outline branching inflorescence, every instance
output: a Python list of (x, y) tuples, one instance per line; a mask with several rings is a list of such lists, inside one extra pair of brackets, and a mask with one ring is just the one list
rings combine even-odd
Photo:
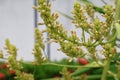
[[(92, 5), (87, 4), (85, 9), (80, 3), (76, 2), (74, 5), (74, 11), (72, 13), (74, 18), (72, 22), (74, 23), (76, 28), (81, 29), (82, 31), (81, 37), (79, 38), (75, 31), (71, 31), (71, 36), (68, 36), (67, 32), (59, 22), (58, 20), (57, 22), (58, 14), (56, 13), (51, 13), (50, 4), (50, 2), (47, 6), (46, 1), (47, 0), (38, 0), (38, 7), (34, 7), (38, 10), (39, 13), (40, 11), (40, 16), (41, 16), (47, 28), (47, 32), (49, 33), (49, 38), (54, 41), (59, 43), (61, 47), (61, 49), (60, 50), (70, 57), (81, 57), (85, 55), (84, 51), (82, 47), (85, 47), (87, 49), (88, 53), (93, 54), (97, 54), (97, 50), (96, 47), (98, 46), (102, 46), (102, 47), (107, 44), (105, 43), (112, 44), (112, 47), (110, 48), (114, 48), (114, 44), (113, 42), (115, 41), (116, 37), (110, 34), (114, 34), (115, 35), (113, 24), (114, 14), (114, 10), (112, 6), (108, 5), (105, 6), (104, 11), (106, 13), (101, 15), (105, 18), (105, 21), (100, 20), (99, 18), (94, 16), (95, 12)], [(86, 33), (90, 35), (88, 39), (86, 36)], [(91, 20), (89, 21), (88, 19), (90, 16)], [(91, 12), (92, 9), (92, 14)], [(114, 53), (116, 53), (115, 51)], [(87, 8), (88, 7), (90, 8)]]
[(17, 49), (14, 45), (10, 43), (9, 39), (6, 39), (6, 45), (5, 49), (6, 49), (9, 56), (8, 59), (8, 66), (10, 70), (15, 70), (15, 75), (16, 73), (15, 79), (18, 80), (34, 80), (34, 78), (32, 74), (29, 74), (22, 71), (22, 67), (21, 62), (23, 61), (18, 61), (17, 58)]
[[(96, 55), (100, 52), (105, 58), (104, 69), (102, 77), (102, 80), (106, 80), (107, 71), (109, 70), (109, 67), (112, 57), (113, 59), (116, 53), (116, 47), (115, 49), (116, 43), (115, 44), (116, 39), (117, 31), (115, 27), (114, 26), (116, 23), (114, 15), (115, 15), (115, 9), (110, 5), (105, 5), (104, 10), (103, 8), (104, 13), (100, 13), (100, 16), (104, 18), (104, 21), (98, 17), (94, 15), (99, 11), (96, 11), (94, 6), (90, 4), (86, 4), (86, 6), (84, 7), (78, 2), (77, 1), (74, 5), (74, 9), (72, 13), (73, 15), (73, 19), (72, 23), (75, 24), (75, 27), (81, 30), (81, 34), (79, 38), (77, 34), (76, 36), (76, 31), (71, 31), (71, 35), (69, 37), (67, 32), (56, 18), (58, 18), (58, 14), (56, 13), (51, 13), (51, 8), (50, 10), (51, 5), (50, 2), (47, 6), (46, 1), (47, 0), (38, 0), (38, 6), (33, 8), (37, 9), (47, 28), (47, 30), (46, 30), (49, 34), (48, 38), (49, 37), (53, 42), (55, 42), (59, 43), (61, 47), (60, 50), (66, 54), (68, 56), (72, 58), (83, 57), (84, 55), (88, 55), (92, 57), (94, 59), (98, 61), (97, 57)], [(99, 46), (103, 49), (100, 51), (96, 48)], [(86, 36), (86, 34), (89, 34), (89, 37)], [(85, 49), (82, 48), (84, 47)], [(117, 80), (116, 77), (115, 79)], [(86, 50), (88, 51), (85, 51)]]
[[(35, 65), (41, 65), (50, 64), (45, 62), (48, 62), (48, 57), (45, 52), (45, 45), (43, 39), (43, 34), (44, 32), (48, 32), (49, 43), (51, 42), (55, 42), (59, 44), (60, 46), (60, 50), (65, 53), (68, 57), (72, 58), (76, 58), (83, 57), (86, 55), (90, 56), (93, 60), (95, 64), (91, 64), (90, 64), (86, 66), (81, 66), (84, 67), (89, 67), (85, 70), (89, 70), (89, 68), (94, 67), (96, 63), (97, 65), (97, 67), (103, 67), (102, 76), (101, 75), (97, 77), (102, 77), (101, 80), (107, 80), (107, 74), (111, 75), (115, 80), (119, 80), (120, 79), (119, 74), (120, 76), (120, 70), (119, 72), (120, 67), (120, 63), (118, 62), (117, 61), (118, 64), (116, 68), (118, 68), (118, 69), (117, 73), (112, 72), (109, 68), (113, 58), (115, 57), (117, 52), (116, 49), (116, 42), (117, 38), (119, 41), (120, 37), (119, 31), (120, 29), (120, 25), (119, 21), (120, 17), (119, 14), (120, 14), (119, 10), (120, 4), (117, 4), (120, 2), (120, 0), (117, 0), (116, 1), (116, 6), (115, 10), (111, 5), (105, 5), (103, 10), (99, 14), (100, 16), (104, 18), (104, 20), (102, 20), (95, 14), (99, 12), (99, 11), (100, 10), (96, 11), (96, 7), (91, 4), (87, 3), (86, 5), (82, 5), (78, 2), (77, 1), (74, 5), (74, 10), (72, 11), (73, 17), (72, 23), (74, 24), (77, 29), (81, 29), (80, 30), (81, 35), (77, 35), (75, 30), (71, 31), (71, 35), (68, 35), (67, 31), (64, 28), (61, 23), (57, 20), (59, 16), (58, 15), (57, 13), (52, 13), (51, 10), (51, 5), (49, 2), (47, 5), (47, 0), (38, 0), (38, 6), (34, 6), (33, 8), (34, 8), (39, 12), (42, 19), (43, 19), (43, 23), (39, 23), (40, 25), (44, 25), (46, 26), (46, 30), (44, 31), (40, 31), (37, 27), (35, 30), (35, 43), (33, 51), (33, 54), (35, 58), (35, 62), (34, 60)], [(7, 38), (6, 40), (6, 44), (5, 48), (8, 54), (9, 54), (8, 61), (9, 69), (14, 69), (16, 73), (16, 75), (15, 79), (18, 80), (34, 80), (34, 76), (32, 74), (28, 74), (22, 71), (22, 64), (21, 66), (22, 61), (18, 61), (17, 58), (17, 48), (12, 44), (10, 42)], [(63, 75), (62, 78), (64, 80), (74, 80), (75, 78), (67, 72), (67, 67), (70, 65), (62, 65), (51, 63), (53, 65), (65, 67), (61, 73)], [(100, 53), (106, 57), (102, 60), (99, 60), (97, 55)], [(0, 53), (0, 58), (3, 58), (3, 55), (1, 50)], [(82, 76), (81, 76), (77, 78), (79, 79), (77, 80), (83, 80)], [(103, 48), (101, 49), (103, 50), (96, 49), (99, 47)], [(70, 66), (73, 67), (80, 67), (78, 66)], [(87, 80), (87, 78), (83, 78), (86, 80)], [(98, 8), (101, 9), (103, 8)], [(88, 35), (90, 36), (85, 36)]]

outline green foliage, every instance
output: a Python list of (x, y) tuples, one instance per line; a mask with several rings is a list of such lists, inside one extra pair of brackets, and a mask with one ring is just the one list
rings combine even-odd
[[(46, 65), (34, 65), (31, 63), (23, 63), (23, 70), (28, 73), (34, 73), (34, 76), (35, 80), (47, 78), (54, 78), (56, 76), (61, 77), (61, 74), (60, 73), (62, 69), (62, 67), (56, 66), (50, 64)], [(74, 62), (69, 62), (65, 59), (64, 59), (60, 61), (54, 61), (50, 63), (55, 63), (63, 65), (63, 64), (68, 65), (80, 65), (78, 63)], [(67, 70), (72, 70), (73, 71), (77, 69), (74, 68), (70, 68)]]

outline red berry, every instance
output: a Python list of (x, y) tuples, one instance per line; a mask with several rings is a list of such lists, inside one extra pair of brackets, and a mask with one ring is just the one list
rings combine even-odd
[(53, 79), (54, 78), (58, 78), (59, 76), (58, 75), (54, 75)]
[(88, 74), (87, 73), (83, 73), (83, 76), (87, 76)]
[(1, 68), (8, 68), (8, 63), (3, 63), (1, 66)]
[(15, 75), (16, 71), (15, 73), (15, 70), (9, 70), (9, 72), (11, 75)]
[(5, 74), (4, 73), (0, 73), (0, 79), (4, 79), (5, 78)]
[(70, 69), (68, 69), (68, 73), (71, 74), (73, 71)]
[(79, 64), (85, 65), (89, 63), (87, 59), (83, 58), (78, 58), (77, 60)]

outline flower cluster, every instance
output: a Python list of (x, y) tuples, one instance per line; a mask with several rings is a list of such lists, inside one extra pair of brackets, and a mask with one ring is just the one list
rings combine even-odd
[[(8, 59), (8, 64), (9, 70), (13, 71), (14, 70), (16, 74), (15, 79), (18, 80), (34, 80), (33, 75), (32, 74), (28, 74), (24, 72), (22, 72), (22, 65), (19, 63), (22, 63), (22, 61), (18, 61), (17, 58), (17, 49), (15, 45), (14, 47), (14, 45), (10, 43), (9, 39), (6, 39), (6, 44), (5, 49), (6, 49), (9, 56)], [(12, 73), (12, 72), (11, 71), (11, 73)], [(27, 77), (26, 78), (26, 76), (27, 76)]]
[(87, 31), (88, 31), (88, 30), (90, 26), (91, 25), (87, 22), (87, 18), (84, 13), (85, 13), (85, 12), (84, 8), (80, 5), (81, 4), (77, 2), (74, 4), (74, 8), (73, 15), (74, 17), (73, 22), (77, 28), (81, 28)]
[(0, 58), (3, 58), (3, 54), (1, 50), (0, 53)]
[[(69, 36), (68, 37), (67, 32), (63, 27), (57, 20), (58, 16), (59, 15), (55, 13), (51, 13), (50, 6), (50, 4), (47, 5), (46, 2), (46, 0), (38, 0), (38, 7), (34, 7), (40, 12), (40, 16), (43, 18), (44, 24), (45, 24), (47, 28), (47, 33), (48, 31), (50, 40), (52, 40), (60, 44), (61, 48), (60, 50), (64, 52), (64, 53), (70, 57), (80, 57), (84, 55), (85, 54), (83, 48), (81, 47), (85, 47), (88, 51), (88, 55), (89, 53), (92, 54), (97, 53), (96, 47), (98, 46), (102, 46), (106, 43), (110, 43), (111, 45), (111, 42), (115, 41), (115, 37), (110, 33), (114, 33), (114, 28), (112, 26), (112, 21), (114, 13), (113, 14), (114, 10), (110, 5), (106, 5), (104, 9), (105, 14), (102, 14), (106, 20), (104, 22), (94, 16), (95, 12), (95, 11), (92, 5), (87, 4), (85, 9), (83, 8), (81, 4), (77, 2), (74, 5), (73, 17), (73, 22), (77, 28), (81, 29), (82, 31), (81, 38), (78, 38), (75, 31), (71, 31), (71, 36)], [(89, 15), (92, 19), (92, 22), (87, 20)], [(86, 38), (86, 34), (87, 32), (90, 36), (90, 38), (88, 39)], [(110, 38), (113, 36), (112, 41)], [(92, 8), (92, 13), (90, 12), (91, 10)], [(88, 16), (85, 15), (89, 14), (88, 15)], [(89, 8), (87, 8), (88, 7), (89, 5)]]
[[(35, 58), (35, 64), (40, 64), (44, 62), (46, 62), (47, 58), (46, 54), (44, 53), (46, 55), (43, 56), (42, 52), (44, 52), (45, 48), (43, 41), (42, 33), (37, 27), (35, 30), (35, 40), (36, 40), (33, 51), (33, 54)], [(46, 56), (46, 60), (45, 58)]]
[(61, 73), (63, 76), (63, 80), (75, 80), (73, 78), (68, 71), (66, 67), (64, 67)]
[[(39, 10), (37, 11), (41, 13), (41, 14), (42, 19), (43, 17), (44, 23), (47, 27), (47, 31), (49, 34), (49, 38), (54, 41), (57, 42), (59, 42), (61, 47), (60, 51), (61, 50), (67, 54), (65, 55), (71, 56), (69, 57), (74, 57), (81, 56), (81, 51), (79, 52), (76, 50), (83, 50), (79, 47), (73, 47), (71, 46), (76, 46), (80, 44), (78, 37), (77, 37), (75, 32), (73, 31), (71, 32), (71, 36), (69, 36), (68, 37), (67, 32), (63, 27), (57, 20), (58, 16), (58, 14), (56, 13), (51, 14), (50, 8), (50, 4), (47, 5), (46, 2), (46, 0), (38, 0), (38, 7), (35, 7), (35, 9)], [(69, 47), (66, 46), (64, 49), (64, 46), (63, 44), (68, 44), (70, 43)]]

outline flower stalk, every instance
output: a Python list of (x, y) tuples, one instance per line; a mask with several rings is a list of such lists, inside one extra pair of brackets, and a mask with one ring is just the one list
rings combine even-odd
[(110, 65), (110, 60), (109, 59), (105, 61), (105, 63), (103, 71), (101, 80), (107, 80), (107, 76)]

